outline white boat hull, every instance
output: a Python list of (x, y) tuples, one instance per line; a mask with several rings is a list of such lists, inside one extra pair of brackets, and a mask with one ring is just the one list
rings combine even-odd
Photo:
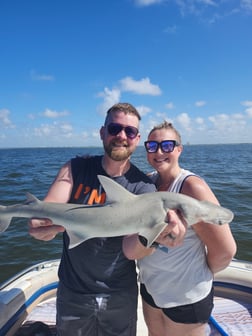
[[(14, 336), (19, 329), (28, 326), (37, 321), (42, 321), (55, 331), (55, 299), (58, 281), (57, 273), (59, 264), (59, 260), (53, 260), (36, 265), (28, 269), (1, 285), (0, 290), (0, 336)], [(215, 305), (209, 325), (211, 326), (211, 336), (224, 335), (234, 336), (247, 335), (252, 335), (252, 263), (238, 260), (233, 260), (227, 269), (216, 274), (214, 283), (215, 293), (214, 303)], [(138, 336), (147, 336), (147, 330), (143, 318), (141, 308), (141, 300), (139, 306)]]

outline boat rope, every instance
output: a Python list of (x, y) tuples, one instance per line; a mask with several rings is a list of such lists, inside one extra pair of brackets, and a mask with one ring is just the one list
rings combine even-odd
[(222, 336), (229, 336), (228, 334), (220, 325), (214, 318), (212, 315), (211, 315), (209, 319), (209, 323), (211, 323), (216, 329), (220, 334)]

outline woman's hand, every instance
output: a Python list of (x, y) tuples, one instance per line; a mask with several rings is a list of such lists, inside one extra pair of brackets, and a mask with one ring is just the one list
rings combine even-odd
[(187, 230), (187, 224), (185, 220), (179, 211), (180, 210), (169, 210), (167, 214), (167, 225), (164, 230), (163, 230), (155, 241), (160, 244), (169, 247), (174, 247), (178, 246), (182, 244)]

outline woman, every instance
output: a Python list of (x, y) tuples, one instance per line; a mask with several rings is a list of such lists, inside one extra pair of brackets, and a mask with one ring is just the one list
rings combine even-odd
[[(200, 222), (188, 228), (182, 244), (176, 244), (172, 245), (172, 241), (176, 238), (176, 234), (165, 235), (171, 242), (165, 246), (174, 246), (168, 248), (160, 245), (151, 253), (146, 249), (145, 258), (143, 250), (139, 245), (134, 250), (134, 256), (131, 252), (130, 257), (141, 258), (138, 262), (140, 277), (144, 316), (148, 328), (149, 336), (206, 336), (207, 325), (213, 306), (213, 274), (227, 267), (236, 252), (236, 245), (228, 223), (221, 226)], [(191, 172), (180, 167), (179, 158), (183, 149), (180, 135), (173, 125), (165, 121), (152, 129), (145, 144), (149, 163), (157, 170), (150, 175), (159, 191), (179, 192), (199, 200), (205, 200), (219, 205), (215, 196), (205, 181)], [(124, 249), (126, 256), (128, 251), (127, 245)]]

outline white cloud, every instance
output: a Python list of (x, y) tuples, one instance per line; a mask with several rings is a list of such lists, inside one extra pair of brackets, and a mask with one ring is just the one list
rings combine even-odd
[(177, 123), (183, 128), (187, 130), (188, 131), (192, 130), (191, 129), (191, 119), (187, 113), (183, 113), (179, 115), (176, 118)]
[[(230, 0), (224, 0), (220, 1), (216, 0), (170, 0), (169, 3), (177, 6), (180, 12), (181, 16), (194, 15), (203, 18), (204, 14), (207, 23), (213, 23), (227, 16), (233, 15), (241, 13), (245, 13), (248, 15), (252, 15), (252, 0), (236, 0), (231, 2)], [(153, 5), (159, 5), (163, 3), (168, 3), (168, 0), (134, 0), (135, 5), (139, 7), (145, 7)], [(174, 34), (177, 30), (177, 26), (172, 26), (165, 29), (166, 33)], [(206, 19), (207, 15), (209, 19)]]
[(195, 104), (196, 107), (201, 107), (206, 105), (206, 101), (200, 100), (202, 101), (196, 101)]
[(177, 33), (177, 29), (178, 30), (176, 25), (171, 25), (173, 26), (169, 26), (164, 29), (164, 33), (169, 34), (171, 34), (172, 35)]
[(209, 0), (174, 0), (175, 3), (178, 7), (182, 16), (184, 16), (190, 14), (198, 16), (202, 14), (205, 9), (210, 7), (213, 8), (217, 7), (217, 5), (215, 1)]
[(235, 113), (234, 115), (233, 113), (233, 118), (237, 120), (243, 120), (244, 119), (244, 115), (240, 113)]
[(45, 124), (43, 124), (39, 127), (35, 127), (34, 130), (34, 135), (40, 137), (48, 136), (52, 134), (52, 130), (55, 128), (51, 125)]
[(103, 92), (98, 93), (98, 97), (99, 97), (103, 98), (103, 103), (100, 104), (97, 109), (99, 114), (105, 116), (108, 109), (113, 105), (119, 102), (120, 100), (121, 95), (121, 91), (117, 88), (115, 88), (111, 90), (109, 88), (105, 87)]
[(249, 118), (252, 118), (252, 107), (250, 107), (246, 109), (246, 112)]
[(223, 137), (225, 133), (226, 138), (228, 139), (229, 137), (234, 138), (234, 134), (237, 138), (239, 136), (243, 136), (243, 129), (246, 128), (246, 119), (239, 114), (228, 115), (226, 114), (218, 114), (220, 115), (211, 116), (207, 119), (212, 123), (212, 128), (216, 129), (214, 130), (218, 132), (219, 132), (218, 136)]
[(40, 114), (43, 116), (49, 118), (56, 118), (63, 117), (69, 115), (69, 112), (67, 111), (58, 112), (53, 110), (47, 109), (45, 111)]
[(35, 115), (33, 113), (29, 113), (31, 114), (28, 114), (28, 118), (32, 120), (36, 119), (35, 118)]
[[(162, 92), (158, 86), (151, 83), (149, 78), (144, 78), (138, 81), (128, 76), (120, 80), (119, 81), (119, 86), (115, 87), (112, 89), (105, 87), (103, 91), (98, 93), (97, 96), (103, 98), (103, 102), (98, 106), (97, 110), (99, 114), (105, 116), (108, 109), (113, 105), (119, 102), (123, 92), (130, 92), (134, 94), (141, 95), (150, 95), (152, 96), (161, 95)], [(149, 112), (147, 107), (140, 106), (141, 111), (142, 115), (144, 115)]]
[(204, 123), (204, 119), (201, 117), (197, 117), (195, 120), (195, 122), (199, 125), (203, 125)]
[(98, 130), (93, 130), (92, 133), (91, 132), (93, 138), (101, 139), (100, 138), (100, 131)]
[(140, 126), (142, 136), (142, 140), (144, 141), (146, 140), (149, 133), (153, 128), (155, 126), (159, 124), (163, 120), (160, 118), (156, 119), (151, 115), (149, 119), (148, 119), (146, 123), (141, 123)]
[(73, 129), (72, 125), (71, 125), (67, 123), (59, 123), (55, 122), (51, 124), (43, 124), (39, 127), (35, 127), (34, 130), (34, 134), (35, 136), (42, 137), (47, 136), (45, 137), (59, 138), (63, 136), (66, 137), (70, 137), (72, 134)]
[(152, 5), (161, 3), (165, 0), (135, 0), (135, 4), (138, 6), (142, 6), (143, 7)]
[(71, 133), (73, 129), (72, 125), (68, 123), (61, 123), (59, 126), (60, 131), (61, 131), (66, 134), (67, 132), (67, 134), (71, 134)]
[(175, 108), (174, 104), (172, 103), (174, 102), (170, 102), (166, 104), (165, 107), (166, 109), (170, 110)]
[(36, 71), (32, 70), (31, 70), (30, 75), (32, 80), (35, 81), (54, 81), (54, 76), (45, 74), (37, 74)]
[(211, 116), (208, 118), (210, 122), (212, 122), (216, 128), (221, 128), (225, 127), (226, 123), (228, 123), (230, 120), (230, 116), (226, 114), (218, 114), (220, 115)]
[(252, 101), (247, 100), (247, 101), (240, 102), (242, 103), (240, 104), (246, 107), (252, 107)]
[(206, 130), (206, 126), (205, 121), (202, 117), (197, 117), (195, 120), (195, 126), (198, 132), (199, 131), (204, 131)]
[[(192, 15), (200, 17), (204, 21), (203, 17), (205, 17), (205, 22), (212, 23), (216, 22), (224, 17), (237, 14), (244, 12), (249, 15), (252, 13), (252, 0), (236, 0), (231, 2), (230, 0), (224, 0), (220, 1), (216, 0), (170, 0), (169, 4), (177, 6), (181, 16)], [(164, 3), (168, 4), (168, 0), (134, 0), (135, 4), (139, 7), (145, 7), (153, 5), (160, 5)], [(172, 26), (165, 29), (166, 33), (174, 34), (177, 30), (177, 26)]]
[(250, 12), (251, 11), (252, 13), (252, 0), (241, 0), (241, 8), (245, 10)]
[(147, 77), (142, 79), (138, 81), (128, 76), (120, 80), (121, 88), (122, 91), (129, 92), (140, 95), (147, 95), (156, 96), (161, 95), (162, 92), (158, 85), (153, 84), (151, 83), (149, 78)]
[(195, 1), (201, 4), (212, 6), (217, 6), (217, 3), (215, 1), (209, 0), (197, 0)]
[[(213, 0), (172, 0), (169, 2), (174, 2), (179, 6), (188, 6), (197, 5), (218, 6), (218, 2)], [(142, 6), (146, 6), (158, 4), (166, 2), (166, 0), (135, 0), (135, 4)], [(252, 0), (241, 0), (241, 2), (248, 3), (252, 2), (250, 1)]]
[(241, 102), (241, 105), (246, 106), (244, 107), (248, 107), (245, 109), (245, 111), (249, 118), (252, 118), (252, 101), (247, 101), (249, 100)]
[(11, 122), (11, 121), (9, 117), (10, 113), (11, 112), (7, 109), (1, 109), (0, 112), (0, 125), (2, 125), (4, 129), (5, 128), (12, 128), (16, 126)]
[(146, 115), (151, 112), (151, 109), (149, 107), (141, 105), (142, 106), (137, 106), (136, 108), (140, 114), (141, 116), (142, 117)]
[(163, 112), (157, 112), (156, 115), (158, 119), (157, 124), (161, 123), (160, 122), (160, 120), (166, 120), (170, 122), (172, 122), (168, 116), (167, 117), (167, 113)]

